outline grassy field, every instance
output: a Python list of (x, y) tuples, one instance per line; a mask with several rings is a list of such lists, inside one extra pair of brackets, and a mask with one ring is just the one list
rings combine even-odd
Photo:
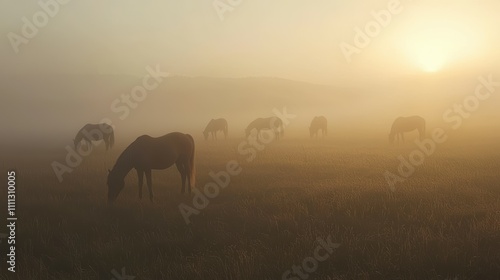
[[(339, 145), (330, 140), (285, 140), (268, 145), (251, 163), (237, 152), (239, 141), (197, 142), (197, 187), (201, 188), (210, 181), (209, 171), (222, 171), (229, 160), (241, 162), (242, 173), (231, 178), (231, 183), (198, 214), (192, 216), (192, 223), (187, 226), (179, 210), (179, 203), (193, 205), (192, 196), (180, 194), (180, 178), (175, 168), (153, 172), (155, 201), (150, 204), (145, 185), (143, 201), (138, 201), (136, 172), (131, 172), (126, 179), (126, 186), (112, 208), (106, 204), (107, 188), (106, 184), (107, 168), (111, 168), (122, 147), (116, 147), (106, 155), (100, 147), (59, 184), (49, 163), (65, 158), (63, 154), (32, 153), (19, 155), (2, 163), (4, 171), (14, 166), (18, 171), (18, 187), (17, 270), (15, 274), (5, 272), (5, 260), (1, 265), (0, 279), (117, 279), (111, 271), (125, 269), (127, 275), (136, 276), (135, 280), (156, 279), (282, 279), (283, 274), (314, 254), (319, 238), (341, 244), (307, 276), (313, 279), (500, 279), (500, 151), (467, 151), (459, 146), (442, 147), (392, 192), (384, 179), (383, 172), (397, 170), (399, 154), (407, 155), (415, 147), (411, 144), (397, 148), (373, 144)], [(7, 247), (1, 243), (2, 261)], [(304, 279), (296, 275), (290, 275), (288, 279)], [(6, 190), (1, 189), (3, 206)]]

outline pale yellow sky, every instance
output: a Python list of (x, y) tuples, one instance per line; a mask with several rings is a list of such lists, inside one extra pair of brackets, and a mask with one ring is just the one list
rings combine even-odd
[[(261, 0), (243, 1), (231, 11), (224, 13), (222, 22), (211, 1), (158, 1), (154, 0), (134, 1), (70, 1), (59, 9), (28, 43), (18, 45), (19, 53), (15, 53), (8, 36), (11, 32), (22, 36), (23, 16), (32, 21), (33, 15), (42, 8), (35, 1), (28, 3), (10, 0), (3, 0), (1, 12), (2, 23), (0, 30), (4, 37), (0, 46), (3, 74), (10, 73), (52, 72), (142, 74), (146, 66), (159, 64), (172, 73), (177, 75), (226, 77), (271, 76), (328, 84), (333, 84), (346, 80), (355, 80), (361, 75), (388, 76), (431, 72), (468, 70), (496, 66), (500, 61), (500, 16), (500, 0), (466, 1), (448, 0), (438, 1), (386, 1), (349, 1), (321, 0), (310, 2), (299, 0)], [(391, 15), (391, 21), (371, 38), (369, 45), (352, 55), (350, 64), (339, 47), (342, 42), (355, 46), (356, 27), (363, 29), (375, 19), (371, 11), (379, 12), (397, 4), (399, 13)]]

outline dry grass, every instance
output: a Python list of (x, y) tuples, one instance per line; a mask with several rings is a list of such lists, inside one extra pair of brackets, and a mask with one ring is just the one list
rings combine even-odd
[(411, 152), (411, 146), (395, 149), (374, 145), (336, 145), (331, 141), (286, 140), (271, 144), (250, 163), (237, 153), (238, 140), (218, 143), (198, 143), (197, 166), (199, 187), (210, 181), (209, 171), (221, 171), (228, 160), (237, 159), (244, 170), (197, 216), (193, 217), (191, 226), (186, 225), (178, 209), (179, 203), (192, 204), (190, 195), (180, 195), (180, 179), (175, 169), (153, 172), (155, 203), (150, 203), (146, 195), (142, 202), (138, 200), (135, 171), (128, 175), (125, 189), (111, 209), (106, 204), (106, 167), (110, 167), (122, 149), (118, 147), (106, 156), (99, 150), (59, 184), (50, 167), (50, 162), (64, 155), (25, 154), (4, 165), (4, 169), (14, 166), (18, 169), (18, 271), (12, 279), (112, 279), (111, 270), (126, 267), (127, 273), (139, 279), (281, 279), (283, 272), (313, 254), (317, 238), (330, 236), (342, 246), (311, 275), (310, 279), (454, 279), (500, 279), (500, 154), (465, 152), (458, 147), (441, 149), (421, 166), (411, 179), (399, 185), (395, 193), (390, 191), (382, 175), (385, 170), (396, 170), (398, 154)]

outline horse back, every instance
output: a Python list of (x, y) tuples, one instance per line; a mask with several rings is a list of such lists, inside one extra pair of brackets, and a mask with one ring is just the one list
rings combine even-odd
[(225, 130), (227, 127), (227, 123), (226, 119), (222, 118), (218, 118), (220, 119), (212, 119), (207, 126), (207, 130), (210, 131)]
[(323, 116), (317, 116), (316, 118), (315, 116), (311, 123), (311, 127), (314, 128), (321, 128), (326, 127), (327, 123), (327, 119)]
[(148, 135), (143, 135), (139, 137), (135, 140), (133, 144), (136, 150), (150, 153), (152, 154), (157, 153), (161, 153), (166, 151), (170, 151), (173, 153), (182, 153), (185, 149), (190, 147), (194, 144), (194, 140), (191, 135), (178, 132), (174, 132), (158, 137), (152, 137)]
[(194, 140), (191, 135), (178, 132), (174, 132), (155, 138), (148, 135), (143, 135), (139, 137), (127, 148), (136, 167), (140, 167), (144, 169), (164, 169), (169, 167), (173, 164), (177, 162), (179, 158), (189, 158), (194, 152)]
[(408, 117), (400, 117), (395, 120), (393, 124), (392, 129), (396, 131), (406, 132), (425, 127), (425, 119), (419, 116), (412, 116)]

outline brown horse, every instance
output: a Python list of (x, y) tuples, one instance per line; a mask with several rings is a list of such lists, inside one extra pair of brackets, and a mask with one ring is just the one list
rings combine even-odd
[(404, 133), (413, 131), (418, 129), (420, 139), (423, 139), (425, 137), (426, 123), (425, 119), (419, 116), (412, 116), (410, 117), (400, 117), (396, 119), (393, 123), (389, 136), (389, 140), (391, 144), (394, 143), (395, 137), (398, 143), (400, 139), (404, 142)]
[(248, 126), (245, 131), (247, 139), (253, 132), (257, 132), (257, 137), (259, 137), (261, 131), (264, 130), (273, 130), (277, 141), (279, 138), (284, 136), (284, 128), (282, 120), (279, 118), (274, 116), (274, 117), (263, 118), (259, 118), (251, 122)]
[(203, 132), (205, 140), (208, 140), (209, 134), (212, 136), (212, 140), (216, 140), (217, 138), (217, 132), (221, 130), (224, 134), (226, 140), (227, 139), (228, 129), (228, 124), (226, 120), (227, 119), (221, 118), (219, 119), (212, 119), (208, 124)]
[(114, 133), (113, 128), (109, 125), (105, 123), (99, 124), (87, 124), (81, 128), (75, 137), (74, 142), (75, 149), (78, 149), (78, 145), (80, 144), (82, 140), (90, 146), (92, 141), (97, 141), (104, 140), (106, 146), (106, 150), (110, 149), (114, 144)]
[(169, 168), (175, 163), (182, 179), (182, 193), (184, 193), (186, 181), (190, 192), (195, 183), (195, 168), (194, 164), (195, 148), (195, 144), (191, 135), (177, 132), (173, 132), (157, 138), (155, 138), (145, 135), (139, 137), (125, 149), (119, 157), (113, 169), (109, 171), (107, 180), (108, 190), (108, 202), (113, 202), (124, 187), (124, 179), (131, 169), (135, 168), (138, 174), (139, 188), (139, 198), (142, 198), (142, 187), (144, 174), (146, 174), (147, 183), (151, 202), (153, 198), (151, 172), (152, 169), (160, 170)]
[(322, 131), (322, 135), (325, 136), (327, 135), (327, 119), (323, 116), (318, 116), (313, 119), (309, 128), (310, 133), (310, 137), (318, 136), (318, 132), (321, 130)]

